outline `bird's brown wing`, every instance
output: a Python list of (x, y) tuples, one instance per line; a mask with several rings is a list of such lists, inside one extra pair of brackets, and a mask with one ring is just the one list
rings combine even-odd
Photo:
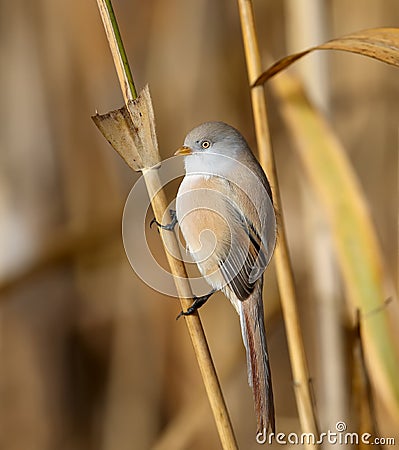
[(231, 225), (229, 230), (230, 234), (229, 248), (224, 258), (220, 260), (219, 265), (222, 274), (226, 282), (238, 299), (242, 301), (248, 298), (253, 291), (256, 282), (260, 277), (265, 269), (267, 264), (264, 247), (261, 239), (254, 225), (246, 218), (241, 213), (238, 209), (232, 205), (228, 209), (230, 217), (228, 221)]
[[(179, 191), (177, 206), (177, 211), (180, 227), (189, 249), (201, 272), (215, 289), (222, 289), (234, 303), (228, 292), (233, 292), (239, 300), (243, 301), (253, 292), (255, 283), (259, 279), (266, 267), (271, 255), (265, 248), (264, 243), (267, 242), (258, 230), (262, 228), (259, 223), (255, 224), (247, 217), (258, 218), (255, 204), (237, 186), (223, 178), (214, 176), (208, 179), (191, 176), (184, 179)], [(227, 289), (222, 288), (227, 285)]]

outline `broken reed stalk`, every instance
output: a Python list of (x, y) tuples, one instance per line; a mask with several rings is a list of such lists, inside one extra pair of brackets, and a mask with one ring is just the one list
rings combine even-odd
[[(128, 140), (120, 139), (124, 144), (122, 151), (117, 150), (133, 170), (141, 170), (145, 181), (155, 218), (159, 222), (171, 219), (168, 210), (168, 203), (155, 165), (161, 163), (157, 148), (153, 119), (152, 104), (147, 105), (147, 110), (140, 112), (134, 110), (137, 95), (127, 58), (112, 5), (110, 0), (97, 0), (98, 5), (115, 65), (125, 103), (125, 107), (120, 110), (102, 116), (96, 115), (93, 119), (104, 135), (104, 123), (120, 132), (122, 138), (126, 137), (126, 129), (130, 131), (135, 112), (143, 118), (142, 123), (149, 127), (145, 130), (136, 129), (135, 134), (142, 137), (150, 128), (152, 132), (152, 142), (143, 149), (143, 154), (136, 154), (134, 150), (125, 147)], [(190, 335), (205, 387), (214, 417), (223, 449), (233, 450), (238, 448), (227, 409), (199, 316), (197, 313), (184, 317)], [(175, 233), (160, 229), (160, 234), (183, 310), (189, 308), (193, 296), (182, 258), (177, 259), (171, 255), (181, 255)], [(144, 103), (150, 101), (148, 86), (143, 93)], [(126, 128), (120, 128), (121, 123)], [(132, 136), (135, 142), (137, 136)], [(142, 164), (137, 164), (138, 159)]]
[[(265, 170), (271, 183), (274, 204), (279, 214), (279, 228), (278, 239), (274, 259), (276, 267), (279, 288), (289, 350), (296, 399), (302, 431), (308, 433), (313, 433), (318, 437), (318, 431), (316, 417), (312, 400), (309, 374), (305, 354), (297, 307), (293, 276), (288, 250), (283, 218), (278, 182), (268, 126), (266, 103), (263, 86), (251, 87), (251, 97), (255, 127), (260, 163)], [(241, 24), (250, 87), (262, 72), (261, 62), (257, 39), (253, 9), (251, 0), (238, 0)], [(307, 448), (317, 448), (317, 446), (307, 442)]]

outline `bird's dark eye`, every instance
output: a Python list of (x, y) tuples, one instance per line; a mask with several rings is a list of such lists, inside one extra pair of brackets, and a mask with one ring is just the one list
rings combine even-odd
[(201, 146), (203, 149), (207, 149), (211, 146), (211, 142), (208, 140), (205, 140), (201, 141)]

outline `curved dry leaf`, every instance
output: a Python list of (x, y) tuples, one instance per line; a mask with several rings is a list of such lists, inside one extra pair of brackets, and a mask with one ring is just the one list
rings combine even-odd
[(328, 41), (325, 43), (308, 49), (301, 52), (290, 55), (279, 60), (257, 78), (253, 86), (257, 86), (262, 84), (279, 72), (283, 70), (299, 59), (311, 52), (317, 50), (339, 50), (358, 54), (370, 57), (394, 66), (399, 66), (399, 28), (376, 28), (361, 31)]

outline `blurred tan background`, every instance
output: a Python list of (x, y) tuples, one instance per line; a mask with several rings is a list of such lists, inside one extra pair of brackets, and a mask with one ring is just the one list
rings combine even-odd
[[(174, 320), (181, 307), (176, 299), (161, 296), (137, 278), (124, 255), (121, 234), (121, 217), (126, 196), (139, 175), (132, 173), (101, 136), (89, 117), (97, 110), (102, 113), (122, 106), (122, 97), (95, 1), (16, 0), (9, 2), (0, 0), (1, 109), (0, 147), (0, 448), (8, 450), (167, 449), (219, 449), (219, 442), (184, 322)], [(239, 128), (256, 149), (237, 3), (230, 0), (113, 0), (137, 88), (150, 84), (162, 157), (167, 159), (182, 142), (187, 131), (204, 120), (223, 120)], [(395, 283), (398, 271), (398, 136), (399, 90), (397, 69), (356, 55), (328, 53), (323, 64), (327, 64), (324, 107), (351, 160), (366, 195), (383, 250), (388, 274)], [(306, 187), (307, 183), (272, 98), (269, 99), (270, 120), (307, 352), (319, 417), (323, 428), (344, 419), (354, 431), (359, 423), (359, 406), (352, 400), (353, 376), (350, 330), (345, 328), (344, 297), (337, 274), (331, 268), (336, 308), (324, 312), (314, 269), (313, 232), (308, 222), (309, 203), (319, 207)], [(238, 320), (227, 300), (219, 293), (202, 309), (203, 322), (241, 449), (256, 449), (254, 414)], [(273, 263), (266, 274), (265, 306), (276, 403), (277, 429), (288, 433), (299, 428)], [(360, 29), (399, 25), (399, 4), (394, 0), (319, 0), (324, 6), (322, 30), (326, 39)], [(291, 1), (255, 0), (255, 8), (261, 48), (277, 59), (293, 49)], [(342, 355), (340, 377), (327, 381), (323, 358), (334, 368), (335, 360), (320, 343), (320, 330), (332, 315), (338, 317)], [(395, 423), (375, 398), (381, 436), (398, 436)], [(163, 259), (159, 236), (154, 229), (147, 234), (158, 258)]]

